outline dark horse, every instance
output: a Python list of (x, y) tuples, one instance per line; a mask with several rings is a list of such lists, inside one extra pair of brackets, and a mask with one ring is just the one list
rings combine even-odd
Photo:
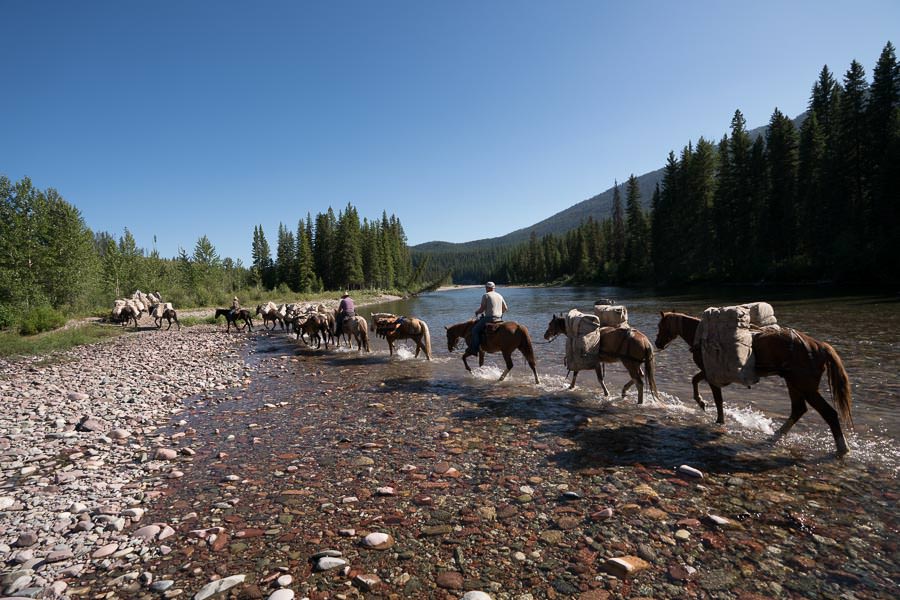
[[(536, 370), (534, 352), (530, 335), (526, 327), (512, 321), (506, 321), (496, 324), (488, 324), (482, 337), (479, 354), (479, 366), (483, 365), (484, 353), (502, 352), (507, 367), (498, 381), (503, 381), (513, 367), (511, 356), (514, 350), (519, 350), (525, 358), (534, 373), (535, 384), (540, 383)], [(471, 336), (471, 330), (476, 321), (474, 319), (447, 327), (448, 352), (453, 352), (460, 339), (465, 339), (467, 343)], [(465, 351), (462, 359), (467, 370), (471, 371), (466, 359), (469, 355)]]
[(315, 341), (317, 350), (320, 347), (323, 340), (327, 351), (328, 347), (329, 327), (327, 317), (319, 313), (312, 313), (298, 317), (293, 321), (293, 326), (298, 340), (304, 335), (309, 336), (309, 342), (307, 343), (304, 337), (303, 342), (312, 347), (312, 342)]
[[(636, 384), (638, 392), (638, 404), (643, 404), (644, 374), (641, 369), (642, 362), (645, 368), (647, 381), (654, 398), (658, 395), (654, 374), (655, 366), (653, 348), (648, 338), (635, 328), (615, 327), (603, 327), (599, 338), (598, 361), (595, 370), (597, 377), (605, 396), (610, 395), (603, 378), (603, 364), (608, 363), (621, 362), (629, 372), (630, 379), (621, 390), (623, 398), (630, 387)], [(549, 341), (561, 334), (566, 334), (566, 317), (553, 315), (543, 338)], [(574, 370), (570, 389), (574, 388), (578, 371)]]
[(152, 314), (158, 329), (161, 329), (162, 320), (164, 319), (168, 322), (167, 331), (171, 328), (172, 321), (174, 320), (180, 330), (181, 326), (178, 320), (176, 309), (168, 309), (159, 310)]
[[(791, 401), (791, 415), (774, 436), (776, 441), (786, 434), (807, 410), (807, 403), (817, 410), (828, 424), (835, 440), (838, 456), (844, 456), (849, 450), (841, 430), (840, 419), (852, 430), (851, 391), (847, 373), (839, 356), (832, 346), (793, 329), (781, 329), (765, 329), (753, 335), (752, 350), (755, 356), (756, 375), (762, 377), (777, 375), (785, 380)], [(698, 383), (706, 378), (701, 348), (693, 343), (701, 319), (680, 313), (661, 312), (656, 347), (663, 350), (675, 337), (680, 337), (690, 345), (694, 361), (701, 370), (692, 379), (694, 399), (703, 410), (706, 406), (699, 393)], [(822, 396), (818, 390), (822, 376), (826, 369), (836, 411)], [(717, 423), (724, 423), (723, 399), (720, 387), (710, 384), (717, 411)]]
[[(226, 332), (230, 331), (230, 327), (234, 325), (237, 331), (246, 327), (248, 331), (252, 331), (252, 320), (250, 311), (246, 309), (239, 309), (235, 311), (227, 308), (217, 308), (215, 314), (215, 319), (217, 320), (219, 316), (224, 316), (227, 322), (227, 328)], [(244, 325), (238, 327), (238, 320), (243, 321)]]

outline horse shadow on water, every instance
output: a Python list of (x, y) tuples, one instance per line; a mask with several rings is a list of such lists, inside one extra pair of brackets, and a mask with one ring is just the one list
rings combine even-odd
[[(455, 411), (453, 416), (463, 422), (488, 422), (495, 419), (516, 420), (534, 435), (535, 441), (553, 443), (551, 438), (561, 438), (573, 443), (547, 455), (545, 460), (559, 468), (571, 471), (594, 468), (642, 465), (649, 468), (674, 469), (685, 463), (710, 473), (726, 473), (739, 472), (758, 473), (783, 469), (799, 464), (833, 460), (832, 456), (799, 458), (774, 445), (770, 436), (751, 440), (728, 432), (724, 427), (711, 423), (680, 422), (660, 407), (637, 408), (634, 397), (616, 398), (611, 402), (601, 402), (569, 392), (533, 395), (517, 394), (509, 385), (495, 391), (453, 382), (453, 393), (475, 405)], [(411, 391), (416, 390), (416, 382), (397, 384), (409, 386)], [(436, 393), (447, 393), (436, 381)]]

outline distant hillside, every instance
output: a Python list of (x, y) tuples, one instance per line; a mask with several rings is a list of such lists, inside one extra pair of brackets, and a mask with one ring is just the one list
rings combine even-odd
[[(470, 252), (487, 248), (497, 248), (515, 245), (527, 241), (533, 231), (539, 237), (552, 233), (559, 235), (575, 228), (590, 217), (598, 221), (611, 217), (614, 188), (611, 187), (604, 192), (582, 201), (535, 224), (495, 238), (489, 238), (461, 243), (438, 241), (428, 242), (410, 247), (414, 253), (445, 254), (456, 254)], [(662, 180), (664, 169), (660, 168), (637, 177), (644, 207), (648, 211), (655, 186)], [(752, 140), (766, 133), (767, 125), (748, 131)], [(623, 174), (619, 186), (623, 204), (625, 200), (625, 183), (629, 175)], [(805, 112), (793, 120), (798, 129), (807, 116)], [(715, 143), (719, 140), (711, 140)]]

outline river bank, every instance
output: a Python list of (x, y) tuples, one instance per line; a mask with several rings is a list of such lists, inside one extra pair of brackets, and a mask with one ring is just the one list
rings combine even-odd
[[(765, 597), (892, 598), (897, 572), (896, 489), (865, 467), (764, 444), (737, 448), (723, 430), (668, 423), (651, 410), (558, 394), (533, 398), (531, 386), (469, 384), (450, 388), (426, 378), (431, 363), (346, 352), (314, 352), (282, 334), (227, 335), (205, 325), (178, 332), (147, 331), (73, 352), (55, 365), (21, 365), (2, 382), (3, 405), (21, 407), (2, 416), (2, 517), (0, 531), (4, 591), (7, 595), (129, 598), (192, 597), (216, 579), (236, 597), (257, 598), (457, 597), (476, 589), (496, 599), (682, 597), (760, 598)], [(678, 472), (683, 461), (703, 473)]]

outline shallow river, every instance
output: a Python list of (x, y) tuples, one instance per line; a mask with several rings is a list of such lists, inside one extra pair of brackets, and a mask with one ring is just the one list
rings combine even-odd
[[(658, 295), (624, 288), (605, 287), (599, 288), (500, 288), (510, 309), (505, 318), (527, 325), (535, 345), (541, 385), (531, 391), (536, 395), (568, 393), (564, 363), (564, 338), (546, 344), (542, 337), (552, 314), (575, 308), (590, 313), (595, 300), (606, 297), (627, 306), (630, 323), (654, 341), (661, 310), (674, 310), (698, 316), (705, 308), (762, 300), (772, 303), (780, 325), (792, 327), (831, 344), (843, 359), (853, 389), (853, 414), (856, 430), (848, 439), (854, 458), (896, 468), (900, 463), (900, 418), (896, 410), (900, 402), (900, 298), (860, 295), (811, 297), (808, 289), (801, 292), (733, 288), (717, 294)], [(450, 355), (443, 327), (469, 318), (479, 304), (483, 287), (443, 291), (359, 311), (366, 317), (374, 310), (420, 317), (430, 324), (436, 362), (424, 369), (417, 360), (416, 374), (425, 382), (439, 383), (443, 386), (471, 385), (473, 379), (463, 371), (460, 348)], [(790, 400), (782, 378), (771, 376), (750, 389), (730, 386), (724, 390), (726, 425), (730, 433), (757, 441), (772, 434), (790, 413)], [(709, 388), (701, 382), (701, 394), (708, 403), (706, 415), (699, 411), (691, 396), (690, 380), (696, 370), (686, 344), (679, 338), (657, 355), (657, 383), (662, 393), (659, 418), (714, 423), (715, 411)], [(833, 452), (833, 439), (824, 421), (811, 407), (784, 443), (809, 447), (819, 452)], [(609, 400), (624, 410), (637, 399), (633, 387), (625, 401), (617, 395), (628, 378), (623, 365), (608, 365), (606, 381), (612, 395)], [(517, 351), (509, 381), (499, 385), (515, 386), (517, 394), (528, 394), (532, 374)], [(474, 373), (484, 386), (492, 386), (504, 368), (501, 354), (488, 356), (483, 367)], [(580, 373), (576, 392), (604, 401), (594, 373)], [(376, 340), (372, 348), (378, 353), (387, 352), (384, 340)], [(831, 402), (824, 376), (820, 391)], [(402, 351), (396, 369), (405, 369), (399, 363), (412, 355)]]

